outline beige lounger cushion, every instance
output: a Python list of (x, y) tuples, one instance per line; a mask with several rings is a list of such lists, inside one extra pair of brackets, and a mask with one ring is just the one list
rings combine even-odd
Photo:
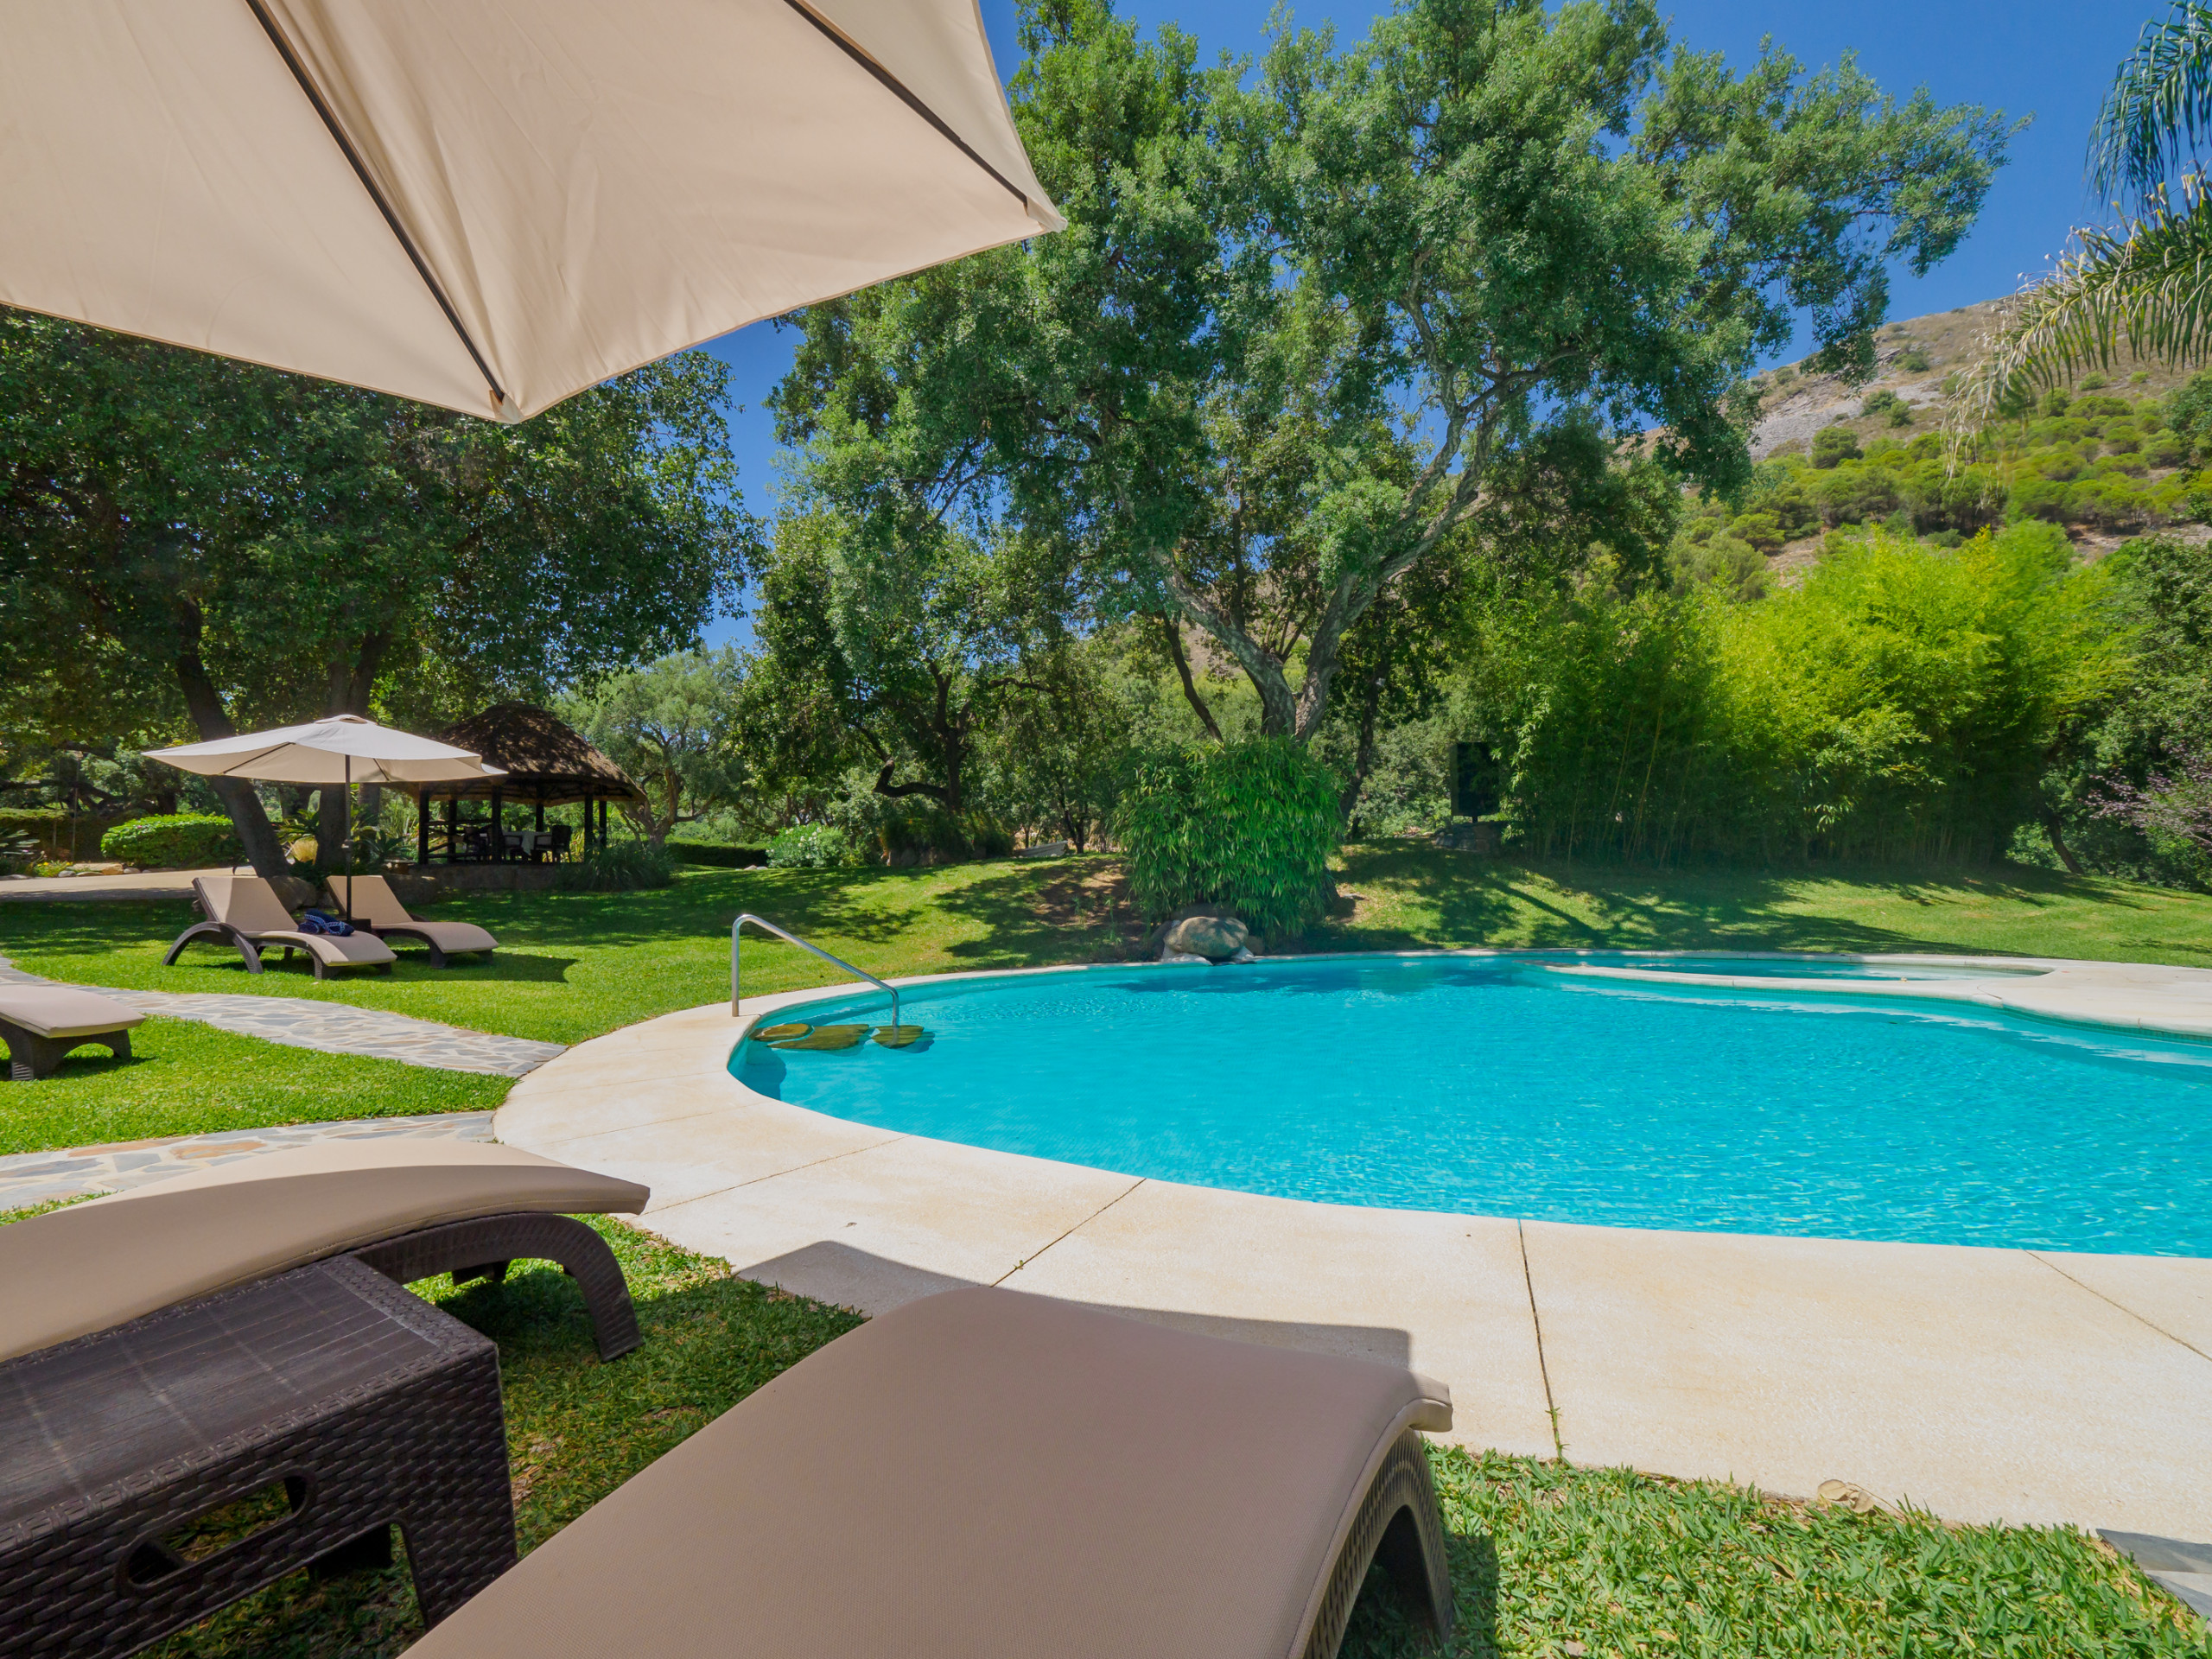
[(355, 918), (379, 930), (404, 930), (410, 935), (427, 939), (442, 951), (467, 953), (496, 950), (498, 940), (485, 929), (469, 923), (417, 920), (404, 908), (383, 876), (334, 877), (330, 880), (331, 893)]
[(268, 1276), (327, 1255), (440, 1223), (515, 1211), (560, 1213), (638, 1212), (650, 1195), (646, 1188), (503, 1146), (388, 1135), (373, 1139), (331, 1141), (265, 1154), (0, 1227), (0, 1361), (113, 1325), (173, 1303)]
[(218, 875), (194, 877), (193, 885), (208, 919), (229, 925), (250, 935), (265, 931), (283, 933), (296, 929), (298, 924), (272, 887), (258, 876)]
[(59, 1039), (89, 1036), (130, 1028), (142, 1023), (145, 1016), (127, 1006), (92, 992), (67, 988), (0, 983), (0, 1017), (44, 1038)]
[(1403, 1428), (1449, 1427), (1446, 1391), (1396, 1366), (1221, 1340), (1010, 1290), (966, 1289), (912, 1302), (817, 1351), (632, 1478), (423, 1637), (409, 1659), (690, 1659), (690, 1656), (926, 1659), (1298, 1659), (1360, 1497)]
[(310, 934), (296, 931), (262, 932), (250, 935), (258, 948), (289, 946), (302, 949), (330, 965), (369, 965), (397, 960), (390, 947), (373, 935), (359, 930), (350, 935)]

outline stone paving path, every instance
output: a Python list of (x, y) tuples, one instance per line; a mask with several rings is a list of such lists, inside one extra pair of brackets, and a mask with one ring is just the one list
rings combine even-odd
[(264, 1152), (329, 1139), (365, 1139), (394, 1136), (490, 1141), (493, 1113), (483, 1111), (308, 1123), (0, 1156), (0, 1211), (89, 1194), (142, 1186), (196, 1169), (236, 1161)]
[[(146, 1014), (188, 1020), (286, 1046), (392, 1059), (419, 1066), (518, 1077), (565, 1052), (565, 1046), (481, 1033), (389, 1012), (283, 995), (187, 994), (84, 986)], [(0, 982), (55, 983), (13, 967), (5, 957), (0, 957)]]

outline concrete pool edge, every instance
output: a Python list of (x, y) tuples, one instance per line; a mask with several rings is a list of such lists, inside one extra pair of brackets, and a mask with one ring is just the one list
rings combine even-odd
[(826, 995), (819, 988), (749, 999), (734, 1021), (726, 1002), (662, 1017), (582, 1045), (518, 1084), (494, 1124), (499, 1139), (653, 1186), (643, 1224), (753, 1278), (874, 1313), (955, 1283), (1001, 1282), (1264, 1341), (1403, 1360), (1446, 1378), (1462, 1402), (1457, 1440), (1551, 1456), (1553, 1408), (1567, 1458), (1805, 1493), (1834, 1476), (1961, 1521), (2068, 1522), (2183, 1537), (2212, 1537), (2212, 1499), (2189, 1474), (2212, 1454), (2212, 1262), (1758, 1236), (1663, 1232), (1325, 1205), (1157, 1181), (870, 1128), (747, 1090), (726, 1068), (739, 1033), (759, 1016)]

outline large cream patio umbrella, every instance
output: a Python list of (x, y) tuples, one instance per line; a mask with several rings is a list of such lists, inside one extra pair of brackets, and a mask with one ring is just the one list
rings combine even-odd
[(760, 319), (1064, 224), (1031, 174), (972, 0), (0, 0), (0, 302), (491, 416), (519, 420), (614, 374)]
[(299, 725), (145, 752), (145, 757), (200, 775), (315, 785), (340, 785), (346, 790), (347, 876), (342, 906), (350, 917), (352, 849), (350, 829), (351, 787), (356, 784), (423, 784), (504, 776), (500, 768), (486, 766), (474, 752), (377, 724), (357, 715), (340, 715)]

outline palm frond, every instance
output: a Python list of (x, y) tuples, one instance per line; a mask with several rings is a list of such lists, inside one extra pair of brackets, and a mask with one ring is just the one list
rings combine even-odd
[(2145, 25), (2133, 52), (2120, 67), (2099, 115), (2089, 144), (2088, 173), (2092, 188), (2101, 192), (2124, 187), (2145, 202), (2193, 156), (2200, 142), (2212, 137), (2212, 7), (2196, 0), (2179, 0), (2164, 22)]
[(1998, 327), (1984, 339), (1980, 358), (1955, 386), (1945, 426), (1954, 463), (1980, 432), (2005, 416), (2028, 394), (2070, 379), (2086, 369), (2108, 369), (2123, 359), (2177, 364), (2202, 359), (2212, 348), (2212, 198), (2197, 197), (2184, 213), (2158, 213), (2112, 229), (2083, 231), (2050, 276), (2029, 288), (2009, 304)]

